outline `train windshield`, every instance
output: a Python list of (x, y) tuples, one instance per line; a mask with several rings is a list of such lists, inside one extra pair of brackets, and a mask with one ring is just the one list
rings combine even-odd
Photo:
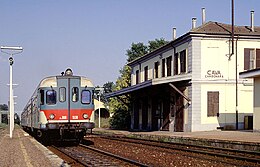
[(60, 89), (59, 87), (59, 98), (60, 102), (65, 102), (66, 100), (66, 88), (65, 87), (61, 87)]
[(72, 100), (73, 102), (77, 102), (78, 100), (79, 89), (77, 87), (73, 87), (72, 90)]
[(54, 90), (48, 90), (46, 93), (46, 102), (49, 106), (50, 105), (56, 104), (56, 91)]
[(90, 104), (91, 102), (91, 94), (89, 90), (83, 90), (81, 94), (82, 98), (81, 96), (81, 102), (84, 104)]

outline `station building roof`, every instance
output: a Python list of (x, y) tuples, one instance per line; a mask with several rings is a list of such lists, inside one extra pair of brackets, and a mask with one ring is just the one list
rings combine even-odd
[(242, 78), (259, 78), (260, 76), (260, 68), (255, 68), (257, 69), (254, 69), (242, 72), (239, 73), (239, 77)]

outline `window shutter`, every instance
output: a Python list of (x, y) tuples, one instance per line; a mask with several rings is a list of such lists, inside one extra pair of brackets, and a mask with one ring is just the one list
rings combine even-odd
[(256, 68), (260, 68), (260, 49), (256, 49)]
[(208, 103), (207, 110), (208, 108), (207, 116), (210, 117), (214, 116), (218, 116), (219, 110), (219, 92), (207, 92)]
[(171, 56), (169, 57), (168, 57), (166, 61), (167, 65), (167, 76), (171, 76), (171, 68), (172, 60), (172, 56)]
[(249, 70), (250, 66), (249, 68), (250, 62), (250, 49), (246, 48), (244, 50), (244, 70)]
[(162, 77), (165, 77), (165, 59), (162, 59)]
[(175, 53), (174, 58), (174, 75), (177, 75), (178, 73), (178, 53)]

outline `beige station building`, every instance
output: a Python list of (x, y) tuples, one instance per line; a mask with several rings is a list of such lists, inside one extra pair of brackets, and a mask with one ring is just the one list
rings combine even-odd
[[(253, 78), (254, 80), (254, 93), (253, 98), (254, 96), (254, 100), (253, 107), (254, 105), (253, 122), (253, 130), (256, 132), (260, 132), (260, 99), (260, 67), (249, 70), (240, 73), (240, 78)], [(258, 49), (258, 54), (260, 53)]]
[(133, 100), (131, 103), (131, 129), (136, 130), (146, 130), (150, 131), (163, 130), (174, 132), (183, 132), (206, 131), (221, 129), (253, 129), (253, 79), (247, 78), (239, 78), (239, 73), (248, 70), (260, 67), (260, 27), (254, 26), (253, 21), (254, 12), (251, 11), (251, 25), (247, 26), (234, 26), (234, 36), (232, 41), (232, 25), (210, 21), (205, 23), (205, 16), (203, 16), (201, 25), (196, 27), (196, 19), (192, 18), (192, 27), (190, 31), (183, 35), (177, 38), (175, 27), (173, 30), (173, 40), (158, 49), (139, 58), (127, 64), (132, 68), (131, 79), (131, 86), (109, 94), (106, 97), (115, 97), (127, 94), (130, 94)]

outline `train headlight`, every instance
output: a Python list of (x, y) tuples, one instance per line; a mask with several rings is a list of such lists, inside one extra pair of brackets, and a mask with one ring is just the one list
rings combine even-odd
[(49, 117), (52, 121), (55, 117), (55, 115), (54, 114), (50, 114)]
[(84, 119), (87, 119), (88, 118), (88, 114), (84, 113), (83, 116)]

